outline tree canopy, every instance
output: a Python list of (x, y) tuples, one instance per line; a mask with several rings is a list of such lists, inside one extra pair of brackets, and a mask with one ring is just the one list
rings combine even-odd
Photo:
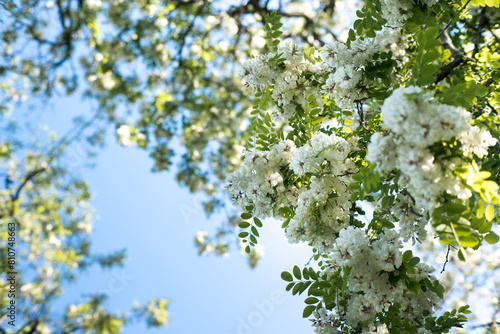
[[(176, 179), (194, 192), (202, 190), (207, 194), (206, 212), (213, 212), (224, 196), (218, 188), (226, 170), (236, 167), (246, 135), (242, 128), (251, 102), (244, 97), (250, 94), (237, 74), (238, 63), (265, 44), (259, 21), (269, 10), (268, 4), (255, 1), (228, 6), (222, 1), (12, 1), (1, 1), (0, 113), (2, 120), (1, 144), (1, 176), (4, 180), (0, 198), (2, 227), (2, 259), (10, 257), (9, 243), (22, 251), (16, 253), (18, 278), (16, 282), (18, 307), (17, 333), (54, 332), (60, 333), (73, 332), (118, 333), (123, 325), (137, 319), (144, 319), (149, 326), (164, 325), (168, 318), (167, 301), (160, 298), (133, 309), (129, 317), (103, 309), (104, 295), (91, 296), (85, 304), (69, 306), (62, 314), (50, 314), (50, 305), (61, 296), (63, 284), (78, 278), (80, 272), (92, 265), (107, 267), (123, 265), (124, 251), (103, 255), (91, 253), (92, 208), (88, 204), (91, 192), (74, 167), (80, 162), (91, 163), (110, 125), (116, 132), (118, 141), (124, 146), (137, 146), (151, 152), (155, 171), (169, 170), (174, 152), (172, 145), (177, 145), (176, 152), (182, 157)], [(33, 114), (47, 111), (53, 99), (77, 95), (90, 101), (94, 109), (76, 120), (76, 126), (59, 139), (37, 130)], [(319, 12), (302, 12), (302, 2), (292, 2), (279, 10), (290, 18), (289, 34), (308, 41), (310, 32), (321, 29), (320, 20), (331, 21), (335, 3), (323, 3)], [(218, 233), (217, 254), (227, 253), (226, 230), (234, 235), (234, 216)], [(7, 322), (9, 297), (2, 294), (0, 318)], [(9, 262), (2, 262), (2, 284), (8, 285)], [(201, 251), (212, 249), (208, 237), (197, 238)], [(248, 261), (254, 267), (260, 255), (254, 252)], [(172, 138), (181, 138), (177, 143), (172, 143)]]
[[(305, 312), (317, 333), (440, 333), (464, 326), (475, 282), (493, 283), (491, 294), (498, 295), (498, 256), (495, 248), (486, 245), (498, 243), (497, 226), (499, 161), (499, 72), (500, 14), (498, 0), (403, 0), (369, 0), (362, 2), (245, 1), (230, 5), (220, 1), (30, 1), (3, 1), (0, 33), (2, 44), (0, 69), (2, 133), (0, 156), (5, 187), (1, 190), (2, 258), (9, 252), (8, 244), (16, 234), (20, 277), (18, 302), (24, 322), (19, 333), (68, 332), (118, 333), (122, 325), (137, 317), (156, 327), (168, 321), (167, 300), (157, 299), (135, 309), (131, 318), (106, 312), (101, 306), (105, 296), (92, 296), (87, 303), (68, 308), (64, 316), (56, 319), (43, 307), (61, 293), (61, 283), (94, 263), (104, 267), (122, 264), (124, 252), (101, 256), (89, 252), (92, 211), (88, 204), (90, 194), (84, 181), (65, 165), (67, 150), (77, 140), (88, 142), (88, 152), (95, 152), (110, 124), (120, 144), (148, 150), (156, 172), (175, 169), (178, 183), (205, 195), (204, 209), (209, 215), (223, 206), (231, 210), (213, 237), (198, 233), (196, 244), (202, 253), (226, 254), (232, 241), (247, 251), (251, 267), (256, 265), (260, 254), (258, 239), (263, 218), (279, 219), (290, 243), (305, 242), (313, 247), (314, 263), (281, 274), (293, 295), (307, 292)], [(60, 94), (83, 96), (96, 106), (63, 138), (31, 142), (23, 137), (20, 124), (9, 122), (8, 115), (25, 105), (37, 108)], [(500, 309), (494, 301), (488, 307), (491, 321), (478, 325), (486, 331), (497, 332)], [(443, 276), (438, 281), (430, 264), (441, 261)], [(2, 264), (2, 283), (7, 284), (8, 262)], [(1, 301), (2, 313), (10, 300), (6, 295)], [(175, 155), (181, 157), (178, 166), (171, 166)], [(471, 283), (457, 288), (459, 280)], [(442, 304), (451, 311), (437, 311)]]

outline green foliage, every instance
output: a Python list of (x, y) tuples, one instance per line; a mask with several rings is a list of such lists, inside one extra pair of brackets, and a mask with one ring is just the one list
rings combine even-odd
[(368, 0), (363, 8), (355, 13), (359, 19), (354, 22), (353, 27), (349, 32), (348, 44), (356, 39), (356, 36), (369, 37), (375, 37), (375, 32), (381, 30), (383, 25), (386, 23), (386, 20), (382, 18), (381, 11), (381, 5), (380, 1), (376, 0)]
[(259, 218), (253, 216), (251, 212), (253, 209), (252, 205), (245, 208), (249, 211), (241, 213), (241, 218), (246, 220), (250, 220), (252, 222), (245, 221), (239, 222), (238, 226), (245, 231), (239, 233), (237, 237), (242, 238), (242, 242), (246, 245), (244, 249), (246, 253), (250, 254), (253, 248), (258, 242), (257, 237), (261, 236), (259, 235), (258, 228), (261, 228), (263, 225)]
[[(298, 148), (309, 144), (311, 138), (319, 132), (358, 139), (359, 150), (350, 155), (358, 170), (350, 176), (352, 180), (348, 185), (352, 204), (350, 226), (363, 227), (365, 223), (355, 218), (366, 213), (359, 207), (361, 202), (377, 204), (373, 218), (367, 226), (367, 233), (376, 236), (396, 228), (395, 222), (390, 219), (399, 198), (407, 195), (415, 205), (415, 200), (404, 186), (401, 171), (393, 170), (385, 176), (375, 171), (375, 166), (366, 162), (366, 148), (372, 134), (376, 132), (390, 133), (391, 129), (381, 129), (380, 105), (394, 90), (402, 86), (420, 86), (433, 93), (435, 100), (448, 105), (465, 108), (472, 114), (472, 125), (487, 130), (497, 139), (500, 135), (497, 111), (500, 106), (498, 56), (499, 43), (497, 38), (485, 37), (487, 22), (486, 8), (481, 8), (468, 14), (464, 11), (471, 2), (439, 2), (429, 6), (418, 0), (401, 29), (409, 42), (404, 62), (396, 58), (392, 51), (377, 53), (360, 70), (367, 81), (361, 80), (355, 87), (368, 97), (358, 100), (353, 111), (340, 109), (328, 95), (322, 96), (324, 104), (320, 104), (314, 94), (307, 97), (304, 105), (295, 105), (295, 113), (286, 121), (289, 127), (284, 134), (269, 113), (264, 112), (272, 102), (271, 96), (274, 83), (259, 88), (251, 128), (256, 138), (249, 147), (267, 151), (281, 139), (285, 138), (293, 141)], [(490, 148), (488, 154), (466, 154), (459, 139), (453, 138), (446, 142), (439, 142), (427, 148), (437, 161), (457, 161), (451, 172), (462, 181), (461, 185), (473, 195), (466, 199), (458, 198), (444, 190), (439, 199), (439, 205), (428, 212), (410, 212), (422, 223), (430, 221), (441, 243), (457, 249), (458, 259), (467, 261), (467, 254), (486, 243), (496, 244), (500, 237), (492, 230), (499, 223), (496, 212), (500, 203), (498, 191), (499, 163), (497, 145)], [(328, 275), (322, 274), (329, 264), (326, 253), (313, 256), (322, 270), (313, 275), (308, 269), (295, 266), (291, 273), (283, 272), (281, 276), (288, 283), (286, 290), (295, 295), (308, 291), (303, 317), (313, 316), (320, 323), (325, 320), (315, 312), (325, 309), (340, 317), (332, 320), (331, 326), (349, 333), (361, 331), (343, 325), (341, 319), (349, 299), (346, 290), (351, 268), (331, 266)], [(390, 333), (415, 333), (423, 327), (433, 333), (447, 333), (454, 327), (462, 327), (467, 320), (468, 306), (446, 312), (438, 318), (425, 314), (425, 322), (416, 325), (407, 319), (399, 304), (393, 302), (387, 311), (382, 312), (377, 319), (387, 326)], [(403, 284), (411, 294), (418, 295), (430, 291), (443, 300), (446, 288), (437, 279), (415, 279), (420, 259), (410, 251), (405, 251), (401, 265), (395, 271), (380, 273), (388, 275), (391, 285)], [(348, 33), (347, 48), (355, 41), (375, 37), (387, 22), (382, 17), (382, 3), (376, 0), (366, 2), (361, 10), (355, 12), (358, 18)], [(295, 177), (283, 171), (284, 182), (308, 189), (310, 178), (322, 174)], [(277, 204), (279, 216), (283, 218), (282, 228), (287, 229), (295, 214), (294, 207), (281, 207)], [(305, 72), (300, 78), (308, 83), (325, 82), (327, 77)], [(315, 48), (308, 48), (303, 59), (313, 64), (322, 60), (314, 57)], [(281, 53), (270, 59), (282, 73), (285, 68)], [(319, 211), (316, 202), (309, 205), (312, 216)], [(275, 43), (267, 25), (269, 43)], [(333, 121), (335, 126), (324, 126), (327, 120)], [(319, 235), (325, 231), (318, 227)], [(448, 261), (447, 253), (443, 272)], [(487, 2), (475, 3), (484, 6)], [(278, 47), (270, 50), (277, 53)], [(409, 205), (404, 210), (413, 210)]]
[[(352, 111), (339, 108), (333, 101), (314, 94), (305, 97), (307, 103), (297, 107), (287, 126), (274, 121), (270, 109), (274, 105), (272, 85), (252, 92), (242, 84), (234, 65), (261, 52), (253, 43), (260, 32), (264, 32), (268, 50), (276, 53), (283, 37), (290, 37), (305, 44), (304, 59), (314, 65), (322, 60), (317, 51), (325, 41), (336, 39), (324, 22), (332, 19), (336, 1), (321, 1), (314, 17), (301, 13), (287, 13), (283, 7), (273, 13), (268, 2), (253, 1), (232, 5), (222, 12), (214, 2), (171, 1), (162, 3), (137, 1), (77, 2), (60, 0), (53, 9), (41, 2), (5, 2), (0, 36), (4, 45), (0, 70), (1, 116), (11, 111), (15, 101), (22, 100), (26, 95), (49, 98), (59, 93), (70, 95), (82, 94), (98, 104), (98, 121), (115, 126), (120, 144), (148, 150), (154, 162), (154, 171), (170, 170), (174, 155), (172, 140), (180, 137), (182, 151), (177, 176), (177, 181), (194, 192), (202, 191), (211, 197), (204, 207), (209, 214), (228, 201), (219, 189), (227, 174), (241, 164), (241, 148), (267, 150), (284, 138), (291, 140), (299, 147), (308, 144), (312, 136), (320, 132), (358, 141), (358, 149), (349, 156), (357, 169), (348, 185), (350, 190), (349, 225), (363, 228), (361, 202), (379, 205), (381, 212), (390, 213), (400, 195), (411, 196), (400, 183), (401, 173), (397, 170), (382, 176), (366, 159), (366, 147), (375, 132), (381, 132), (380, 104), (398, 87), (412, 85), (424, 87), (441, 103), (466, 108), (473, 116), (472, 124), (489, 131), (496, 138), (500, 137), (499, 43), (496, 33), (499, 24), (488, 7), (466, 12), (469, 6), (499, 6), (498, 0), (440, 1), (429, 7), (422, 1), (417, 1), (400, 31), (408, 38), (407, 59), (399, 59), (390, 51), (373, 54), (373, 59), (360, 69), (364, 79), (355, 87), (363, 94)], [(0, 159), (7, 176), (0, 196), (0, 218), (3, 224), (14, 220), (18, 229), (33, 265), (39, 260), (45, 263), (24, 303), (23, 317), (29, 324), (38, 305), (49, 305), (60, 292), (61, 283), (75, 279), (79, 270), (95, 264), (105, 267), (122, 264), (124, 252), (97, 257), (89, 252), (88, 230), (91, 222), (90, 193), (85, 183), (60, 166), (59, 155), (69, 143), (62, 142), (47, 154), (19, 146), (19, 141), (0, 142)], [(465, 261), (468, 253), (486, 243), (495, 244), (500, 239), (494, 230), (498, 224), (498, 185), (500, 162), (498, 147), (491, 147), (486, 157), (464, 156), (459, 140), (455, 138), (428, 148), (437, 160), (459, 159), (462, 163), (452, 171), (473, 195), (465, 201), (443, 192), (439, 206), (427, 215), (414, 214), (423, 221), (430, 220), (442, 244), (457, 248), (458, 258)], [(309, 268), (295, 266), (291, 273), (281, 273), (293, 295), (308, 292), (303, 317), (310, 317), (322, 309), (344, 311), (349, 299), (346, 290), (351, 268), (335, 268), (330, 276)], [(63, 332), (116, 333), (132, 319), (107, 312), (102, 306), (104, 296), (94, 296), (87, 302), (68, 309), (61, 325)], [(347, 47), (356, 40), (376, 37), (386, 23), (380, 0), (367, 0), (356, 14), (358, 18), (348, 32)], [(413, 279), (420, 258), (407, 251), (400, 267), (388, 275), (392, 284), (403, 284), (414, 296), (430, 290), (443, 299), (444, 287), (437, 281)], [(247, 254), (254, 250), (262, 223), (250, 207), (244, 208), (240, 224), (228, 222), (223, 225), (223, 234), (231, 234), (238, 225)], [(465, 306), (437, 317), (427, 316), (423, 327), (434, 333), (446, 332), (464, 323), (469, 309)], [(409, 322), (399, 304), (394, 303), (377, 317), (393, 333), (416, 333), (417, 327)], [(135, 315), (154, 327), (168, 322), (167, 300), (157, 299), (136, 309)], [(394, 222), (376, 212), (366, 227), (369, 235), (381, 235), (395, 227)], [(282, 169), (284, 183), (305, 190), (311, 185), (312, 172), (297, 178), (290, 170)], [(283, 218), (282, 228), (287, 229), (296, 212), (294, 207), (274, 202), (273, 210)], [(301, 79), (316, 88), (322, 87), (328, 75), (304, 71)], [(267, 61), (279, 72), (287, 68), (285, 55), (277, 53)], [(57, 269), (58, 275), (50, 276), (50, 286), (40, 282), (48, 268)], [(323, 254), (316, 252), (314, 258), (323, 271), (329, 264)], [(90, 138), (93, 143), (100, 143), (104, 133), (98, 128)], [(52, 323), (48, 311), (42, 307), (42, 325)], [(95, 314), (92, 321), (82, 323), (83, 314)], [(34, 46), (38, 53), (23, 52), (26, 45)], [(311, 203), (310, 213), (319, 213), (318, 203)], [(332, 188), (327, 200), (333, 200), (338, 194)], [(24, 171), (13, 168), (23, 160)], [(0, 239), (7, 242), (10, 235), (3, 233)], [(264, 18), (264, 24), (248, 24)], [(55, 239), (60, 242), (56, 248), (50, 241)], [(322, 225), (317, 234), (326, 232)]]
[[(1, 175), (7, 186), (0, 191), (0, 217), (3, 226), (12, 219), (16, 220), (26, 248), (23, 259), (31, 252), (32, 264), (47, 263), (34, 276), (32, 289), (24, 294), (23, 307), (19, 314), (27, 323), (33, 323), (35, 317), (41, 317), (34, 329), (56, 322), (48, 310), (54, 299), (61, 294), (61, 284), (77, 279), (81, 270), (95, 264), (107, 267), (123, 264), (124, 252), (98, 256), (90, 253), (91, 210), (88, 206), (90, 192), (85, 183), (62, 166), (73, 161), (62, 153), (78, 138), (80, 147), (85, 147), (85, 162), (96, 152), (94, 146), (101, 146), (107, 128), (116, 129), (118, 140), (123, 146), (136, 146), (149, 152), (157, 172), (170, 169), (174, 155), (172, 140), (180, 137), (181, 148), (174, 153), (180, 156), (176, 180), (194, 192), (203, 191), (209, 198), (204, 206), (208, 214), (228, 201), (219, 189), (227, 172), (235, 169), (241, 158), (241, 148), (251, 135), (240, 126), (247, 121), (250, 91), (241, 82), (235, 65), (259, 49), (253, 44), (262, 25), (249, 23), (253, 19), (269, 16), (271, 47), (278, 46), (280, 35), (294, 33), (294, 28), (316, 34), (322, 28), (315, 20), (301, 21), (306, 15), (302, 13), (290, 13), (285, 27), (279, 22), (281, 15), (271, 14), (268, 5), (257, 2), (236, 4), (222, 10), (219, 3), (182, 1), (155, 2), (145, 1), (37, 1), (19, 2), (7, 0), (2, 5), (0, 36), (2, 43), (0, 74), (0, 114), (3, 138), (0, 147)], [(10, 117), (32, 123), (33, 117), (18, 113), (23, 109), (42, 109), (38, 105), (50, 105), (52, 96), (66, 96), (87, 98), (98, 111), (84, 126), (86, 133), (79, 130), (55, 144), (36, 143), (37, 149), (29, 150), (26, 138), (16, 138), (6, 129), (23, 126), (22, 121), (10, 125)], [(96, 321), (86, 323), (85, 328), (77, 327), (78, 316), (68, 316), (58, 332), (119, 332), (122, 326), (140, 316), (151, 326), (163, 325), (166, 321), (166, 301), (157, 299), (147, 307), (156, 318), (148, 318), (146, 310), (134, 313), (134, 319), (112, 314), (102, 308), (103, 298), (96, 297), (76, 307), (83, 312), (94, 312)], [(262, 222), (255, 216), (246, 235), (255, 242)], [(333, 14), (333, 2), (323, 1), (317, 13), (319, 18)], [(234, 236), (237, 223), (229, 218), (220, 230), (227, 236)], [(57, 268), (57, 272), (44, 286), (44, 277), (50, 268)], [(61, 246), (53, 247), (48, 239), (61, 241)], [(6, 243), (2, 243), (0, 251), (3, 257)], [(7, 241), (8, 235), (2, 234), (0, 240)], [(128, 137), (122, 134), (122, 130), (128, 130)], [(39, 168), (45, 161), (49, 166)], [(2, 276), (6, 268), (2, 262)]]
[[(0, 190), (0, 224), (2, 228), (0, 235), (0, 254), (4, 260), (12, 247), (16, 250), (16, 264), (18, 291), (23, 291), (16, 295), (17, 315), (16, 319), (17, 333), (28, 333), (47, 331), (54, 333), (97, 333), (101, 334), (120, 333), (125, 325), (154, 315), (154, 320), (146, 320), (150, 326), (162, 326), (168, 321), (167, 301), (163, 299), (151, 301), (147, 312), (137, 310), (132, 314), (126, 315), (108, 310), (103, 306), (108, 296), (103, 294), (88, 295), (81, 303), (67, 306), (64, 313), (55, 313), (52, 308), (61, 296), (65, 285), (78, 279), (80, 273), (92, 266), (98, 265), (102, 268), (111, 268), (123, 265), (125, 258), (125, 250), (103, 255), (93, 254), (90, 250), (91, 243), (90, 234), (92, 229), (93, 211), (90, 205), (91, 193), (86, 183), (64, 165), (65, 159), (64, 140), (49, 143), (52, 147), (48, 152), (37, 143), (22, 142), (16, 141), (16, 132), (9, 132), (13, 141), (2, 145), (4, 154), (0, 158), (0, 167), (6, 180), (6, 188)], [(8, 314), (6, 310), (10, 299), (7, 294), (2, 294), (0, 301), (0, 321), (6, 322)], [(12, 271), (7, 261), (1, 261), (0, 266), (0, 282), (6, 286), (8, 273)]]
[(266, 31), (266, 38), (268, 41), (270, 50), (276, 52), (280, 41), (279, 37), (283, 34), (283, 31), (279, 29), (284, 25), (280, 23), (281, 15), (279, 15), (275, 12), (271, 12), (270, 14), (266, 14), (264, 28)]

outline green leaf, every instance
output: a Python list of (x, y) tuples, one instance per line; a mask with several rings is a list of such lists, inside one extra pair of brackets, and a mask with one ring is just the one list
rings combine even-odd
[(302, 278), (301, 274), (301, 270), (300, 269), (296, 264), (293, 269), (293, 273), (296, 278), (300, 280)]
[(423, 75), (419, 78), (418, 83), (423, 86), (429, 85), (434, 83), (436, 79), (435, 78), (432, 74), (425, 74), (427, 75)]
[(411, 293), (415, 294), (419, 294), (421, 288), (419, 283), (415, 281), (411, 281), (408, 285), (408, 288)]
[(309, 272), (307, 268), (303, 268), (302, 272), (304, 279), (309, 279), (310, 275), (309, 277)]
[(306, 307), (303, 312), (303, 318), (307, 318), (308, 317), (313, 313), (316, 308), (315, 306), (311, 305), (310, 305)]
[(250, 213), (245, 212), (241, 214), (241, 218), (244, 219), (248, 219), (252, 218), (252, 214)]
[(439, 236), (439, 241), (443, 244), (449, 245), (454, 243), (455, 241), (455, 237), (453, 233), (447, 232), (438, 232)]
[(305, 299), (305, 303), (308, 304), (314, 304), (318, 303), (319, 299), (315, 297), (309, 297)]
[(242, 232), (237, 235), (241, 238), (244, 238), (248, 236), (249, 233), (247, 232)]
[(492, 205), (490, 203), (486, 208), (485, 214), (486, 218), (488, 221), (492, 221), (494, 217), (495, 213), (495, 211)]
[(283, 25), (283, 23), (276, 23), (272, 26), (272, 30), (279, 30)]
[(485, 205), (483, 201), (480, 201), (476, 204), (478, 204), (478, 207), (476, 213), (477, 218), (481, 218), (485, 215), (484, 214)]
[(348, 110), (344, 110), (343, 112), (342, 110), (342, 114), (347, 117), (349, 117), (353, 116), (354, 113), (353, 112)]
[(382, 200), (382, 207), (383, 209), (387, 209), (389, 206), (393, 204), (394, 200), (394, 196), (384, 196)]
[(307, 56), (310, 57), (314, 54), (315, 50), (315, 49), (314, 47), (310, 47), (307, 52)]
[(468, 247), (472, 248), (476, 246), (480, 243), (480, 240), (478, 236), (474, 235), (470, 235), (468, 236), (464, 236), (459, 238), (459, 243), (464, 247)]
[(352, 41), (356, 40), (356, 35), (353, 29), (350, 29), (349, 32), (349, 40), (353, 40)]
[(466, 257), (464, 255), (462, 251), (462, 248), (460, 248), (459, 250), (458, 248), (457, 255), (460, 261), (466, 261)]
[[(483, 7), (487, 6), (492, 7), (500, 7), (500, 0), (473, 0), (469, 3), (473, 6)], [(464, 4), (467, 2), (464, 0), (462, 0), (462, 3)]]
[(259, 218), (255, 217), (254, 218), (254, 222), (256, 226), (260, 227), (264, 226), (263, 225)]
[(320, 289), (316, 288), (312, 288), (310, 289), (309, 289), (308, 293), (309, 295), (318, 296), (323, 296), (323, 291)]
[(395, 227), (395, 225), (389, 221), (384, 219), (384, 220), (381, 221), (382, 227), (387, 229), (391, 229)]
[(312, 281), (306, 281), (302, 286), (299, 292), (299, 295), (303, 293), (312, 283)]
[(424, 54), (423, 58), (423, 62), (429, 63), (434, 61), (438, 59), (440, 54), (438, 52), (434, 51), (431, 51)]
[(453, 214), (460, 214), (467, 210), (468, 208), (468, 207), (462, 204), (453, 202), (449, 202), (444, 205), (444, 207), (446, 210), (446, 212)]
[(326, 288), (327, 289), (331, 287), (331, 286), (330, 282), (326, 281), (322, 281), (318, 282), (318, 285), (323, 288)]
[(416, 257), (414, 257), (407, 263), (411, 266), (415, 266), (420, 262), (420, 258)]
[(350, 183), (349, 182), (348, 188), (352, 190), (359, 190), (361, 187), (362, 186), (358, 183), (354, 182)]
[(318, 277), (314, 269), (310, 267), (309, 270), (309, 274), (310, 276), (313, 280), (317, 280), (318, 278)]
[(410, 261), (413, 257), (412, 251), (410, 250), (408, 250), (404, 252), (403, 257), (403, 261), (406, 262)]
[(486, 233), (490, 231), (492, 226), (492, 221), (486, 221), (478, 228), (478, 232), (482, 234)]
[(277, 31), (273, 32), (271, 36), (274, 38), (276, 38), (280, 37), (283, 33), (282, 31)]
[(298, 282), (294, 287), (292, 290), (292, 295), (294, 295), (298, 294), (303, 286), (303, 283), (302, 282)]
[(293, 277), (292, 276), (289, 272), (285, 271), (281, 273), (281, 277), (284, 281), (291, 282), (293, 281)]
[(237, 225), (241, 228), (246, 228), (250, 226), (250, 223), (246, 222), (247, 221), (243, 221), (241, 222)]
[(498, 242), (499, 238), (499, 237), (495, 232), (491, 231), (489, 233), (484, 236), (484, 240), (490, 244), (494, 244)]
[(481, 97), (481, 96), (485, 96), (488, 92), (488, 88), (482, 85), (478, 84), (476, 87), (476, 90), (475, 95)]
[(470, 305), (465, 305), (461, 307), (458, 309), (458, 312), (463, 313), (468, 310), (469, 306)]

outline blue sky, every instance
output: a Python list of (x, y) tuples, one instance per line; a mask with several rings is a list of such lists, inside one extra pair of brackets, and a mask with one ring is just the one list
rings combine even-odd
[[(152, 161), (145, 152), (135, 148), (124, 148), (117, 144), (112, 130), (107, 136), (106, 147), (100, 151), (94, 169), (78, 168), (81, 175), (87, 180), (94, 195), (93, 204), (96, 214), (92, 239), (92, 249), (94, 253), (106, 253), (127, 248), (127, 258), (123, 269), (109, 270), (92, 269), (80, 276), (77, 282), (66, 287), (66, 295), (53, 308), (52, 312), (63, 312), (63, 306), (82, 299), (83, 294), (106, 291), (111, 295), (107, 303), (108, 308), (113, 311), (130, 309), (135, 300), (144, 303), (155, 297), (168, 298), (171, 302), (169, 309), (171, 320), (167, 327), (148, 331), (154, 333), (267, 334), (280, 332), (297, 333), (312, 332), (309, 321), (302, 318), (304, 296), (293, 296), (284, 290), (286, 285), (279, 275), (284, 270), (291, 270), (294, 264), (301, 266), (307, 263), (312, 254), (308, 245), (289, 245), (278, 222), (267, 220), (261, 234), (261, 242), (265, 247), (266, 256), (262, 258), (258, 267), (253, 271), (235, 249), (228, 258), (198, 256), (194, 243), (194, 236), (198, 230), (213, 231), (223, 217), (215, 215), (209, 221), (204, 215), (196, 197), (177, 185), (173, 173), (150, 173)], [(60, 138), (71, 126), (71, 119), (78, 114), (85, 114), (89, 119), (91, 107), (76, 98), (55, 100), (54, 104), (33, 118), (36, 122), (47, 124)], [(124, 333), (146, 333), (146, 327), (141, 323), (125, 327)], [(79, 152), (77, 144), (68, 151)]]

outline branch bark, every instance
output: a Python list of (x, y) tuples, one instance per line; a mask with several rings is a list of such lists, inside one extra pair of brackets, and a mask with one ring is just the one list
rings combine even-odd
[(448, 32), (445, 31), (441, 34), (440, 38), (443, 45), (446, 49), (450, 50), (451, 56), (455, 59), (443, 67), (439, 73), (437, 74), (435, 82), (436, 84), (448, 77), (452, 70), (456, 68), (465, 62), (470, 60), (469, 58), (465, 58), (465, 54), (454, 46), (453, 42), (449, 36)]

